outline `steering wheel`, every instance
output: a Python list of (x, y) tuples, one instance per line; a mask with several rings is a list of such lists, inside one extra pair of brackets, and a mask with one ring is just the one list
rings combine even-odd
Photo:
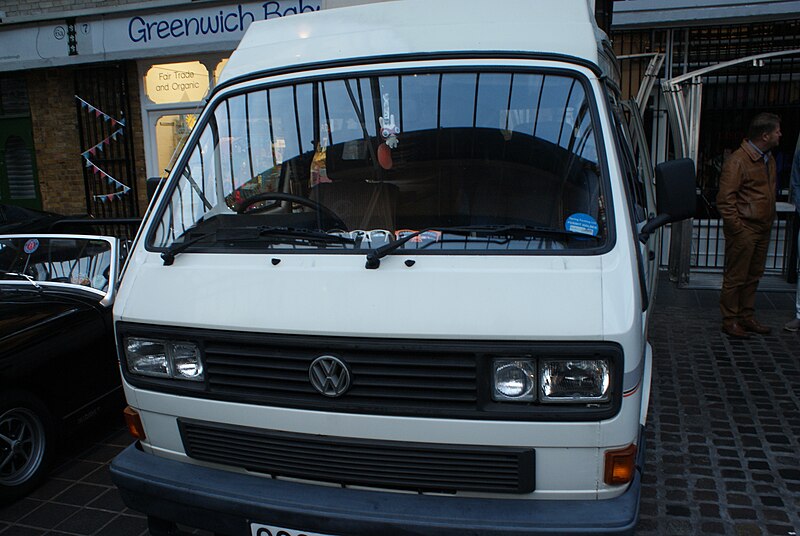
[(259, 202), (271, 200), (292, 202), (312, 209), (319, 213), (324, 215), (333, 220), (334, 227), (339, 228), (345, 231), (349, 230), (343, 220), (335, 213), (330, 209), (319, 203), (310, 199), (297, 195), (280, 192), (263, 192), (247, 198), (232, 208), (236, 213), (241, 214), (255, 213), (265, 209), (267, 207), (262, 207), (251, 210), (246, 210)]

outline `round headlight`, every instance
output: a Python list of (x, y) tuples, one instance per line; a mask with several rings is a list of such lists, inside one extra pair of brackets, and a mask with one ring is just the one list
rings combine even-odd
[(495, 400), (532, 400), (534, 396), (535, 380), (535, 375), (533, 363), (528, 361), (495, 361), (495, 367), (494, 380)]

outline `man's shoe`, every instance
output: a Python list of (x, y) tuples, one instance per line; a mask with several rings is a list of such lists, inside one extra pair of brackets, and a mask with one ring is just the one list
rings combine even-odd
[(800, 328), (800, 318), (796, 318), (784, 324), (784, 329), (791, 332), (797, 332)]
[(740, 327), (747, 331), (759, 334), (764, 335), (771, 333), (771, 328), (760, 323), (753, 318), (749, 319), (744, 319), (739, 322)]
[(749, 333), (737, 322), (735, 321), (729, 324), (722, 324), (722, 331), (729, 336), (733, 338), (743, 339), (747, 339), (750, 337)]

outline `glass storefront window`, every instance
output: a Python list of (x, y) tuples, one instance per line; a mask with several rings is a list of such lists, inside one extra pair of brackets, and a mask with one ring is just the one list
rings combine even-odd
[(199, 61), (152, 65), (145, 75), (145, 93), (152, 102), (158, 104), (197, 102), (203, 100), (209, 89), (209, 73), (207, 67)]
[(197, 118), (197, 114), (172, 114), (161, 116), (157, 119), (155, 129), (158, 168), (160, 177), (166, 177), (174, 162), (173, 161), (184, 144), (196, 122)]

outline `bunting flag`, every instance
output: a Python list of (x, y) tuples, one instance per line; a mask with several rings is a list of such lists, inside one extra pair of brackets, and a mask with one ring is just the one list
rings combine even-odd
[(95, 117), (98, 118), (102, 117), (106, 122), (110, 122), (112, 127), (119, 125), (123, 127), (125, 126), (125, 120), (123, 119), (118, 120), (82, 99), (79, 96), (75, 95), (75, 97), (80, 103), (82, 109), (86, 109), (90, 113), (94, 113)]
[(124, 135), (125, 122), (123, 118), (119, 120), (109, 115), (76, 95), (75, 98), (80, 102), (81, 108), (87, 110), (90, 114), (94, 114), (95, 118), (102, 118), (106, 123), (110, 123), (111, 127), (120, 126), (116, 130), (103, 140), (81, 153), (85, 163), (85, 167), (90, 168), (95, 176), (104, 179), (108, 185), (117, 189), (117, 191), (106, 194), (93, 195), (94, 199), (102, 203), (110, 202), (119, 199), (130, 191), (130, 188), (107, 173), (92, 162), (90, 158), (96, 156), (98, 152), (104, 152), (104, 146), (110, 146), (111, 141), (116, 141), (118, 137)]
[(120, 128), (103, 140), (94, 146), (80, 154), (85, 158), (87, 158), (91, 155), (94, 156), (98, 151), (103, 152), (103, 146), (109, 146), (112, 140), (116, 141), (117, 137), (121, 136), (123, 134), (123, 130), (124, 129)]
[(130, 187), (128, 187), (114, 178), (96, 165), (87, 158), (85, 158), (85, 166), (92, 169), (93, 175), (104, 178), (109, 186), (115, 186), (120, 189), (119, 191), (109, 194), (94, 195), (93, 197), (97, 200), (104, 203), (105, 202), (121, 198), (124, 195), (130, 191)]

